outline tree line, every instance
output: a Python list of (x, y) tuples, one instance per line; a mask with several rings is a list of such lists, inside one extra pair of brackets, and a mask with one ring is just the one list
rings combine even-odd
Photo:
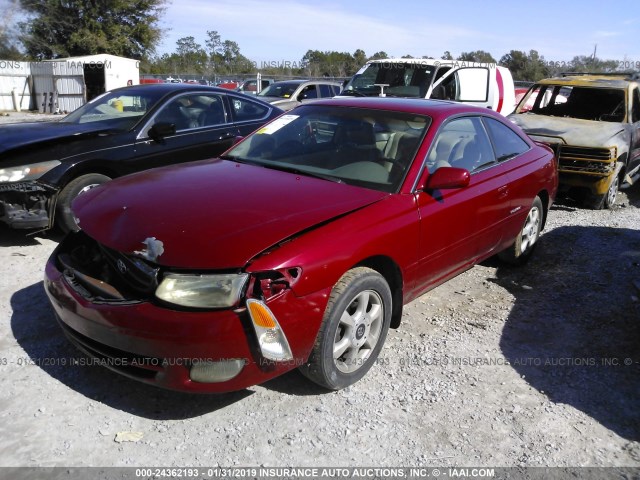
[[(166, 0), (112, 0), (108, 2), (79, 0), (7, 0), (7, 6), (0, 14), (0, 60), (39, 60), (106, 53), (140, 60), (140, 74), (175, 75), (196, 75), (204, 78), (250, 74), (259, 71), (264, 75), (292, 75), (322, 77), (350, 77), (368, 60), (390, 58), (385, 51), (378, 51), (369, 56), (361, 49), (351, 52), (308, 50), (299, 61), (255, 63), (243, 55), (237, 42), (221, 38), (219, 31), (207, 30), (202, 44), (193, 35), (178, 39), (173, 53), (155, 54), (163, 32), (158, 24), (165, 9)], [(439, 58), (426, 55), (417, 58), (498, 64), (509, 68), (515, 80), (534, 81), (565, 71), (587, 72), (612, 72), (625, 69), (624, 62), (598, 59), (595, 55), (576, 56), (568, 61), (548, 61), (536, 50), (525, 51), (511, 50), (496, 60), (489, 52), (477, 50), (463, 53), (455, 57), (447, 50)], [(405, 54), (402, 58), (415, 58)]]

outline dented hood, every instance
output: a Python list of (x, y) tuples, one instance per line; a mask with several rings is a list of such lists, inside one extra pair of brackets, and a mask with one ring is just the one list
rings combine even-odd
[(518, 125), (529, 135), (535, 137), (534, 139), (549, 143), (558, 143), (558, 140), (568, 145), (591, 147), (602, 147), (617, 146), (627, 134), (623, 124), (610, 122), (585, 120), (581, 119), (548, 116), (529, 113), (510, 115), (509, 119)]
[(100, 122), (81, 124), (74, 124), (57, 121), (49, 122), (37, 122), (8, 124), (0, 126), (0, 154), (10, 150), (31, 145), (40, 142), (50, 142), (62, 139), (74, 139), (81, 135), (96, 134), (105, 131), (105, 126)]
[(384, 198), (389, 194), (319, 179), (223, 160), (210, 160), (146, 171), (115, 180), (80, 195), (73, 204), (73, 210), (86, 234), (108, 247), (126, 253), (145, 250), (144, 241), (153, 237), (162, 242), (163, 252), (155, 262), (161, 265), (191, 269), (230, 269), (242, 267), (258, 254), (285, 239)]

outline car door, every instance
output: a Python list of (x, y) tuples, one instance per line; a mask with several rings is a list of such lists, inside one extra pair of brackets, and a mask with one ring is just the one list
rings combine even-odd
[(497, 164), (487, 133), (479, 117), (459, 117), (444, 124), (434, 138), (427, 160), (429, 175), (439, 168), (453, 167), (464, 168), (470, 172), (471, 178), (468, 187), (433, 191), (426, 190), (416, 195), (421, 222), (417, 282), (420, 290), (439, 283), (472, 265), (477, 258), (485, 256), (499, 245), (502, 237), (501, 225), (508, 214), (509, 188), (501, 166)]
[[(139, 170), (171, 164), (216, 157), (233, 145), (235, 137), (239, 134), (238, 129), (234, 126), (223, 94), (206, 92), (191, 92), (170, 98), (141, 129), (137, 137), (135, 147), (137, 156), (131, 161), (135, 162), (135, 170)], [(155, 136), (152, 129), (155, 125), (175, 125), (175, 131), (159, 138)]]
[[(517, 133), (508, 126), (493, 118), (483, 117), (483, 121), (492, 143), (495, 152), (498, 165), (496, 172), (503, 177), (509, 198), (508, 211), (500, 213), (504, 224), (502, 228), (504, 238), (509, 240), (514, 239), (521, 229), (525, 218), (531, 207), (533, 199), (539, 190), (545, 186), (536, 184), (534, 178), (538, 167), (536, 163), (537, 157), (532, 153), (530, 145)], [(546, 168), (555, 168), (550, 165)]]
[(465, 67), (461, 68), (452, 68), (434, 82), (426, 97), (429, 98), (435, 93), (434, 98), (449, 100), (472, 104), (478, 106), (491, 108), (492, 102), (490, 93), (491, 77), (489, 68), (483, 67)]

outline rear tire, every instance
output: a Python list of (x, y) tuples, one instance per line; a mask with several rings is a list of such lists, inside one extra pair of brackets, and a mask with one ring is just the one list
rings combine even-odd
[(80, 229), (71, 210), (71, 204), (77, 196), (86, 191), (109, 181), (111, 178), (101, 174), (86, 174), (78, 177), (71, 181), (63, 188), (58, 196), (56, 207), (56, 215), (55, 222), (58, 227), (65, 233), (72, 231), (78, 231)]
[(500, 259), (508, 263), (515, 265), (521, 265), (527, 262), (533, 253), (537, 244), (540, 234), (544, 217), (544, 211), (542, 202), (540, 197), (536, 196), (522, 228), (513, 244), (508, 248), (499, 254)]
[(299, 368), (302, 374), (315, 383), (331, 390), (338, 390), (351, 385), (361, 379), (374, 364), (385, 341), (391, 320), (392, 308), (392, 296), (387, 281), (377, 272), (364, 266), (347, 271), (334, 287), (330, 296), (314, 347), (307, 363)]

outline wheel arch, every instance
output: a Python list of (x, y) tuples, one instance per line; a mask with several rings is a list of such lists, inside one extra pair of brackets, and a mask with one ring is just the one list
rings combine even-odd
[(394, 260), (387, 256), (381, 255), (366, 258), (351, 268), (362, 267), (367, 267), (376, 271), (386, 279), (392, 294), (392, 300), (393, 304), (392, 311), (392, 315), (390, 327), (395, 329), (400, 326), (403, 309), (403, 280), (402, 271)]
[(92, 174), (99, 174), (107, 176), (113, 179), (122, 175), (118, 171), (104, 164), (108, 162), (105, 160), (96, 159), (96, 160), (81, 162), (68, 169), (61, 178), (59, 184), (59, 188), (60, 190), (66, 186), (69, 182), (83, 175)]
[(60, 192), (73, 180), (81, 176), (89, 174), (101, 174), (113, 179), (122, 175), (115, 170), (105, 165), (106, 161), (104, 160), (97, 159), (95, 160), (81, 162), (66, 170), (59, 180), (56, 193), (51, 202), (51, 208), (55, 210)]

